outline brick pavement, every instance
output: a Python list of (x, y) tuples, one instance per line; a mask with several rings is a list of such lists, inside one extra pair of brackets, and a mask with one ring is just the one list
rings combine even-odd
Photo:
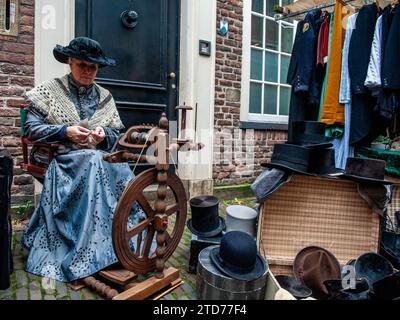
[[(5, 290), (0, 290), (0, 300), (102, 300), (100, 296), (86, 288), (79, 291), (74, 291), (68, 287), (65, 283), (59, 282), (55, 282), (55, 289), (45, 289), (51, 286), (42, 278), (25, 272), (24, 267), (27, 256), (27, 252), (21, 245), (22, 227), (14, 229), (12, 245), (14, 268), (14, 272), (11, 276), (11, 285), (9, 289)], [(182, 280), (185, 283), (160, 299), (167, 300), (192, 300), (196, 299), (196, 276), (188, 272), (189, 251), (191, 238), (191, 234), (187, 227), (185, 227), (184, 233), (179, 245), (169, 260), (167, 261), (166, 266), (173, 266), (180, 270)], [(230, 204), (235, 203), (241, 203), (253, 206), (253, 198), (244, 198), (246, 199), (221, 201), (220, 204), (220, 215), (224, 216), (225, 207)], [(187, 217), (190, 218), (190, 212)]]

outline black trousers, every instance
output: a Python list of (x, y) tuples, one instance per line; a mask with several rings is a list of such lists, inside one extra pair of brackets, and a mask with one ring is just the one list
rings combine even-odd
[(11, 186), (13, 174), (13, 161), (10, 155), (5, 152), (0, 152), (0, 290), (6, 290), (10, 285), (10, 275), (13, 271), (13, 267), (11, 247), (11, 238), (12, 234), (11, 223), (10, 210)]

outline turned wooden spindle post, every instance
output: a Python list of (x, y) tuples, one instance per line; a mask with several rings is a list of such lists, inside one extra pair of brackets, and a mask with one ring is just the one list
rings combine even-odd
[(165, 200), (167, 193), (167, 182), (169, 163), (169, 150), (168, 152), (169, 145), (167, 129), (168, 129), (168, 120), (165, 113), (163, 113), (159, 122), (160, 131), (157, 137), (157, 158), (156, 169), (158, 170), (157, 179), (158, 184), (157, 193), (157, 197), (155, 203), (155, 208), (156, 214), (154, 222), (154, 227), (157, 232), (156, 239), (157, 244), (156, 255), (156, 272), (155, 276), (158, 278), (164, 278), (164, 273), (165, 261), (164, 257), (165, 251), (165, 243), (167, 239), (166, 231), (168, 224), (168, 217), (165, 213), (167, 205)]

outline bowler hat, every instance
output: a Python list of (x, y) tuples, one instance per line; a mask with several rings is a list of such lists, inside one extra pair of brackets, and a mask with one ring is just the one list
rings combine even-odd
[(341, 175), (344, 171), (335, 167), (335, 150), (330, 148), (317, 148), (310, 150), (309, 173), (325, 176), (332, 176)]
[(368, 252), (358, 257), (355, 263), (355, 270), (357, 278), (365, 278), (368, 282), (371, 288), (376, 281), (380, 280), (393, 273), (393, 268), (390, 262), (383, 256), (373, 252)]
[(292, 139), (286, 143), (290, 144), (294, 144), (304, 146), (310, 148), (323, 148), (332, 147), (333, 145), (330, 140), (326, 135), (325, 137), (326, 124), (321, 122), (313, 121), (294, 121), (292, 125), (293, 130), (292, 133)]
[(213, 237), (219, 234), (225, 227), (225, 222), (223, 218), (218, 216), (219, 210), (218, 211), (219, 201), (216, 197), (208, 195), (204, 195), (191, 198), (189, 201), (191, 209), (192, 218), (187, 221), (187, 225), (191, 232), (196, 235), (203, 237)]
[(77, 59), (86, 61), (97, 64), (101, 67), (108, 66), (115, 66), (116, 64), (115, 60), (111, 58), (105, 56), (103, 51), (99, 43), (91, 38), (85, 37), (78, 37), (70, 41), (69, 46), (65, 46), (57, 45), (53, 50), (53, 54), (57, 61), (64, 63), (68, 63), (68, 58), (71, 57)]
[(241, 231), (232, 231), (227, 233), (222, 237), (220, 245), (211, 250), (210, 255), (211, 260), (216, 267), (222, 272), (228, 276), (235, 279), (248, 281), (257, 279), (263, 275), (268, 269), (268, 265), (264, 258), (258, 253), (255, 240), (248, 234)]
[(323, 282), (326, 280), (337, 279), (341, 279), (341, 269), (340, 264), (336, 257), (332, 253), (325, 249), (317, 246), (310, 246), (302, 249), (295, 257), (293, 265), (293, 271), (295, 276), (299, 281), (312, 290), (313, 296), (318, 299), (323, 299), (328, 297), (328, 291)]
[(349, 157), (346, 162), (345, 172), (340, 178), (345, 178), (359, 182), (372, 183), (390, 184), (392, 183), (384, 179), (385, 170), (385, 166), (386, 162), (382, 160), (377, 159), (363, 158)]
[(272, 155), (270, 163), (261, 163), (260, 165), (265, 167), (274, 168), (280, 169), (286, 171), (290, 171), (302, 174), (308, 174), (308, 169), (310, 153), (310, 149), (302, 146), (290, 144), (276, 144)]
[(299, 299), (303, 299), (308, 297), (312, 295), (312, 290), (307, 287), (300, 282), (294, 277), (283, 275), (278, 275), (275, 277), (281, 287), (291, 293), (295, 298)]

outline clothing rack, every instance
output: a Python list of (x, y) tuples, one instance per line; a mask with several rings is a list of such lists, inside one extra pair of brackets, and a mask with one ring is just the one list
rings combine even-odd
[[(327, 3), (325, 3), (315, 6), (301, 10), (293, 12), (285, 12), (285, 7), (278, 6), (278, 5), (274, 7), (274, 12), (276, 12), (275, 16), (274, 17), (275, 21), (283, 20), (295, 17), (309, 12), (310, 11), (317, 9), (322, 9), (331, 7), (335, 6), (336, 2), (335, 0), (334, 1)], [(360, 2), (359, 0), (341, 0), (342, 3), (346, 5), (357, 1)], [(373, 0), (363, 0), (362, 3), (366, 5), (371, 3), (375, 1)]]

